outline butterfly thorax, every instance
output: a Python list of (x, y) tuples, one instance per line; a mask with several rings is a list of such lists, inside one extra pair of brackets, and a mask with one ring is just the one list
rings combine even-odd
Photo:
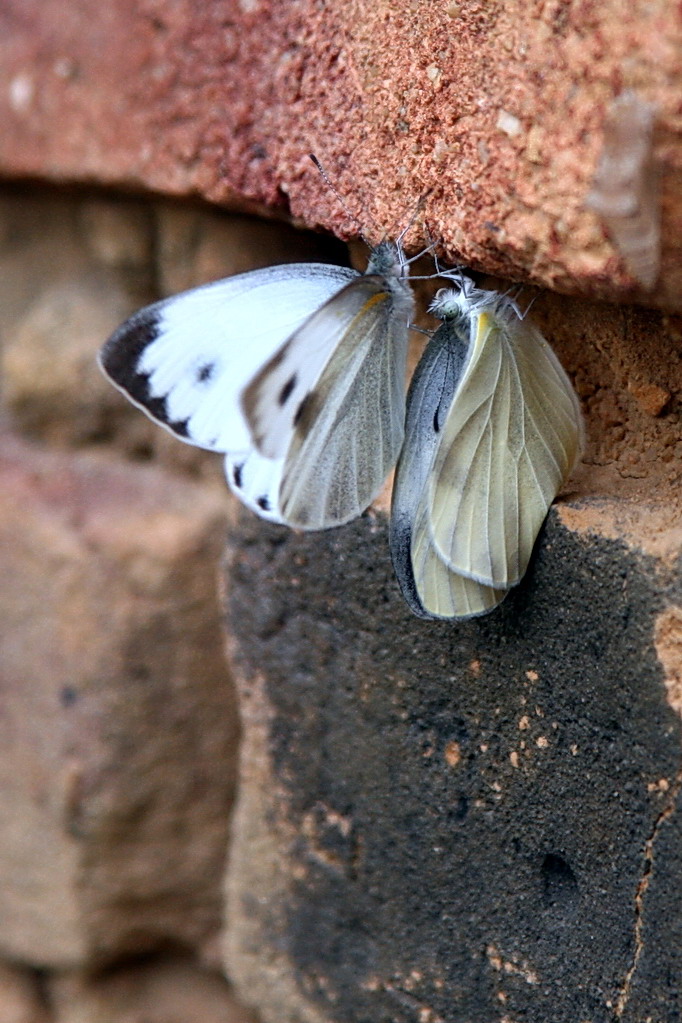
[(471, 320), (472, 312), (467, 293), (463, 290), (459, 291), (452, 289), (441, 289), (437, 293), (429, 307), (429, 312), (449, 326), (453, 332), (464, 332)]

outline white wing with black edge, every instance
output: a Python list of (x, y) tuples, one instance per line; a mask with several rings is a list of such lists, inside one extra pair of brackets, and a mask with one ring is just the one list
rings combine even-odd
[(150, 416), (185, 442), (225, 453), (228, 484), (244, 503), (265, 518), (308, 530), (340, 525), (361, 513), (373, 499), (396, 460), (403, 437), (406, 348), (413, 303), (402, 249), (384, 242), (374, 250), (366, 274), (322, 264), (294, 264), (253, 271), (164, 300), (134, 315), (104, 344), (100, 364), (115, 385)]
[(247, 272), (162, 300), (134, 314), (107, 340), (99, 356), (100, 366), (113, 383), (150, 417), (188, 443), (216, 451), (247, 451), (253, 443), (241, 411), (240, 396), (245, 386), (289, 336), (325, 302), (359, 274), (350, 269), (322, 264), (290, 264)]

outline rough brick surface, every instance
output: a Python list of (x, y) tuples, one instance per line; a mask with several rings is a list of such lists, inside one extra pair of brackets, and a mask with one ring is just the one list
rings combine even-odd
[[(436, 0), (415, 4), (338, 0), (334, 3), (201, 0), (119, 0), (98, 6), (78, 0), (8, 0), (0, 12), (0, 170), (6, 175), (141, 186), (175, 194), (197, 194), (218, 202), (254, 202), (289, 210), (307, 223), (357, 233), (306, 158), (315, 150), (369, 233), (375, 236), (404, 223), (424, 189), (433, 189), (425, 208), (431, 228), (451, 258), (506, 276), (525, 278), (558, 289), (613, 297), (637, 295), (680, 308), (682, 226), (679, 97), (682, 74), (682, 20), (678, 6), (661, 0), (623, 4), (618, 0), (592, 4), (517, 0), (503, 5)], [(588, 202), (608, 141), (614, 101), (628, 89), (654, 111), (651, 167), (660, 180), (660, 197), (653, 206), (662, 212), (661, 274), (654, 291), (638, 290), (616, 236)]]
[(0, 686), (3, 694), (0, 727), (0, 953), (34, 965), (76, 965), (174, 943), (198, 946), (218, 927), (221, 911), (219, 880), (223, 870), (229, 813), (233, 790), (236, 725), (233, 690), (223, 657), (213, 575), (225, 528), (223, 496), (187, 482), (177, 483), (161, 471), (114, 464), (102, 458), (49, 453), (3, 434), (0, 463)]
[(240, 793), (228, 883), (227, 967), (243, 994), (273, 1023), (385, 1020), (395, 1023), (524, 1020), (533, 1023), (675, 1022), (680, 1014), (682, 891), (682, 729), (679, 706), (682, 537), (675, 518), (652, 506), (630, 505), (630, 524), (643, 537), (643, 521), (658, 516), (659, 532), (652, 544), (638, 542), (619, 516), (618, 502), (561, 503), (552, 513), (527, 577), (494, 615), (468, 623), (422, 623), (405, 610), (389, 568), (385, 520), (368, 518), (320, 536), (299, 536), (243, 518), (241, 534), (233, 534), (226, 571), (227, 621), (244, 722)]
[[(460, 626), (419, 623), (405, 610), (389, 570), (383, 518), (317, 536), (297, 537), (245, 515), (232, 528), (226, 577), (229, 643), (240, 684), (246, 733), (229, 889), (228, 964), (244, 997), (273, 1021), (445, 1020), (607, 1023), (678, 1022), (680, 928), (678, 802), (682, 695), (681, 488), (682, 317), (541, 293), (531, 311), (576, 382), (588, 420), (586, 456), (551, 519), (529, 577), (492, 618)], [(179, 444), (140, 415), (100, 378), (92, 358), (105, 334), (136, 305), (205, 280), (284, 258), (336, 258), (322, 238), (203, 208), (90, 195), (38, 195), (16, 188), (0, 200), (0, 348), (3, 412), (15, 427), (52, 451), (3, 436), (0, 498), (0, 954), (37, 964), (83, 967), (168, 945), (197, 946), (215, 963), (236, 722), (219, 636), (213, 577), (230, 507), (218, 459)], [(219, 982), (164, 964), (97, 977), (77, 971), (47, 981), (61, 1023), (146, 1019), (175, 1023), (172, 1002), (190, 1018), (225, 1012)], [(140, 459), (161, 461), (165, 472), (139, 466)], [(74, 452), (97, 442), (98, 459)]]

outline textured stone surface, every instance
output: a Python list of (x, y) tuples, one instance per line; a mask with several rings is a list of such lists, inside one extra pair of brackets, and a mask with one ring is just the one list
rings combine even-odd
[(680, 678), (681, 536), (676, 515), (645, 503), (594, 500), (561, 504), (552, 512), (529, 574), (495, 614), (469, 623), (424, 623), (409, 616), (389, 569), (385, 521), (367, 516), (354, 525), (312, 537), (299, 536), (243, 517), (226, 565), (227, 623), (245, 727), (239, 800), (228, 884), (227, 966), (240, 989), (272, 1023), (350, 1020), (564, 1023), (673, 1022), (680, 1018), (682, 959), (681, 724), (674, 680)]
[(152, 949), (170, 943), (199, 946), (217, 929), (221, 914), (220, 886), (233, 788), (237, 729), (232, 684), (224, 662), (215, 589), (215, 567), (225, 532), (224, 495), (159, 472), (81, 455), (46, 452), (5, 434), (0, 447), (0, 689), (0, 953), (36, 965), (74, 965)]
[(37, 977), (30, 972), (5, 963), (0, 963), (0, 1023), (52, 1023), (40, 992)]
[(511, 277), (524, 277), (554, 288), (613, 297), (638, 294), (625, 255), (607, 235), (607, 224), (587, 203), (609, 136), (614, 100), (627, 89), (655, 110), (652, 167), (661, 177), (662, 243), (661, 275), (650, 300), (680, 306), (682, 224), (679, 95), (682, 76), (682, 19), (677, 5), (660, 0), (627, 4), (612, 0), (598, 4), (516, 0), (503, 5), (432, 0), (406, 5), (383, 2), (294, 0), (284, 5), (268, 0), (201, 3), (197, 0), (121, 0), (96, 6), (78, 0), (8, 0), (0, 12), (0, 168), (4, 174), (141, 186), (177, 194), (198, 194), (218, 202), (257, 203), (287, 209), (310, 225), (320, 223), (339, 231), (357, 233), (306, 158), (315, 150), (369, 233), (378, 235), (405, 221), (422, 191), (433, 188), (427, 207), (429, 224), (451, 258)]
[[(20, 189), (5, 190), (0, 197), (0, 389), (3, 407), (11, 414), (14, 425), (25, 433), (61, 446), (82, 444), (107, 434), (120, 417), (118, 397), (99, 372), (93, 360), (96, 350), (113, 327), (140, 305), (154, 298), (151, 258), (153, 209), (137, 201), (104, 203)], [(104, 210), (109, 215), (106, 233), (101, 221)]]
[[(241, 684), (247, 731), (242, 794), (229, 882), (228, 962), (244, 997), (274, 1021), (301, 1020), (550, 1023), (677, 1023), (680, 936), (678, 803), (682, 649), (680, 474), (682, 470), (680, 316), (540, 293), (531, 310), (575, 380), (589, 420), (586, 457), (552, 519), (532, 573), (496, 616), (468, 625), (426, 625), (408, 616), (388, 567), (384, 521), (368, 517), (349, 529), (302, 539), (244, 515), (230, 542), (227, 577), (230, 643)], [(0, 952), (39, 965), (109, 962), (168, 944), (196, 945), (216, 962), (215, 931), (223, 912), (219, 886), (230, 807), (235, 725), (219, 637), (212, 578), (229, 506), (218, 458), (203, 459), (153, 426), (100, 379), (91, 358), (106, 332), (139, 303), (214, 277), (285, 258), (330, 258), (325, 239), (196, 207), (95, 196), (39, 196), (17, 189), (0, 200), (0, 303), (4, 407), (16, 428), (64, 451), (49, 453), (3, 436), (0, 495), (0, 737)], [(190, 1018), (224, 1010), (189, 969), (161, 966), (90, 981), (75, 973), (50, 985), (64, 1023), (140, 1019), (174, 1023), (173, 1002)], [(186, 478), (73, 453), (93, 442), (181, 470)]]
[(48, 984), (54, 1011), (54, 1023), (254, 1023), (255, 1018), (237, 1003), (224, 979), (201, 969), (187, 960), (170, 959), (124, 967), (99, 978), (77, 973), (55, 976)]
[(24, 434), (61, 447), (113, 442), (122, 453), (137, 459), (150, 459), (198, 477), (222, 478), (221, 460), (178, 442), (149, 422), (106, 381), (96, 365), (95, 354), (111, 332), (138, 307), (181, 290), (270, 263), (302, 260), (347, 262), (347, 246), (322, 236), (296, 230), (287, 225), (194, 206), (160, 202), (150, 203), (112, 197), (62, 195), (26, 189), (5, 189), (0, 198), (0, 400), (14, 427)]

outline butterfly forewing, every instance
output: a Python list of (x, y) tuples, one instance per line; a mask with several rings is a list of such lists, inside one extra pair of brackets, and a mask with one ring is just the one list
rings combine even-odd
[(313, 388), (306, 393), (296, 407), (292, 420), (293, 434), (287, 453), (279, 502), (288, 523), (307, 530), (343, 524), (362, 512), (378, 493), (400, 450), (404, 429), (404, 385), (409, 319), (413, 304), (407, 283), (393, 282), (391, 287), (380, 275), (364, 275), (347, 288), (318, 312), (314, 329), (337, 335), (337, 341)]
[(243, 450), (251, 445), (250, 434), (240, 409), (239, 397), (244, 387), (273, 352), (322, 304), (357, 275), (350, 269), (320, 264), (292, 264), (257, 270), (210, 284), (157, 303), (135, 314), (107, 340), (100, 354), (100, 365), (111, 381), (152, 418), (190, 444), (220, 451)]

